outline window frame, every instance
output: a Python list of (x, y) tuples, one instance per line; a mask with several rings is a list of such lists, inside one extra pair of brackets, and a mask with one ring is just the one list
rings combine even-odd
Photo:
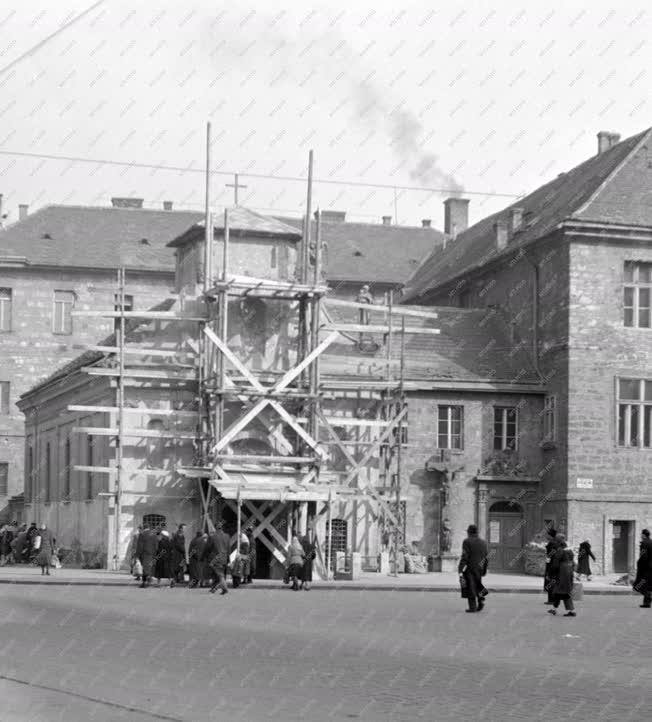
[[(93, 501), (94, 474), (92, 471), (88, 470), (86, 474), (85, 501)], [(88, 466), (91, 467), (94, 465), (94, 438), (92, 434), (88, 434), (87, 437), (86, 453)]]
[[(134, 310), (134, 296), (131, 294), (124, 294), (124, 312), (126, 313)], [(120, 294), (116, 293), (114, 295), (114, 311), (116, 312), (120, 311)]]
[[(493, 443), (492, 447), (494, 451), (518, 451), (519, 427), (519, 409), (515, 406), (507, 406), (497, 405), (493, 407), (493, 425), (492, 429)], [(500, 446), (496, 447), (496, 426), (499, 422), (501, 426), (499, 441), (500, 439)], [(514, 432), (513, 436), (508, 436), (507, 428), (510, 423), (514, 423)], [(514, 413), (514, 421), (510, 422), (508, 418), (509, 411)], [(507, 440), (513, 438), (513, 446), (507, 445)], [(501, 419), (497, 422), (497, 412), (500, 412)]]
[[(0, 462), (0, 497), (9, 497), (9, 462)], [(3, 483), (4, 485), (4, 493), (3, 490)]]
[[(9, 287), (2, 287), (0, 290), (0, 333), (9, 333), (12, 331), (13, 317), (13, 289)], [(6, 292), (6, 297), (2, 294)]]
[[(437, 425), (437, 448), (449, 450), (455, 452), (464, 450), (464, 406), (457, 404), (438, 404)], [(453, 434), (453, 410), (459, 411), (459, 434)], [(445, 422), (447, 427), (446, 434), (446, 445), (441, 445), (441, 437), (445, 435), (440, 433), (440, 423)], [(459, 446), (453, 446), (453, 439), (459, 436)], [(442, 411), (446, 409), (446, 418), (442, 420)]]
[[(626, 260), (623, 265), (623, 328), (629, 328), (652, 329), (652, 261), (632, 261)], [(648, 269), (647, 281), (640, 281), (641, 271), (644, 266)], [(641, 307), (641, 291), (647, 292), (647, 303)], [(640, 325), (641, 313), (647, 312), (647, 325)], [(627, 303), (627, 292), (631, 290), (632, 300), (631, 304)], [(626, 315), (630, 310), (632, 323), (628, 325)], [(628, 269), (631, 269), (631, 280), (627, 280)]]
[(5, 416), (11, 416), (11, 382), (8, 380), (2, 380), (0, 383), (0, 415)]
[(71, 441), (68, 435), (64, 443), (64, 462), (65, 466), (64, 471), (64, 484), (63, 488), (62, 501), (67, 502), (71, 501), (72, 479), (72, 454)]
[[(77, 299), (77, 295), (74, 290), (66, 289), (54, 289), (53, 304), (52, 331), (53, 335), (64, 335), (68, 336), (73, 335), (74, 329), (72, 313)], [(70, 294), (72, 301), (57, 299), (57, 294)], [(59, 307), (61, 310), (62, 331), (58, 329), (57, 324), (59, 312), (58, 311)], [(69, 317), (69, 329), (68, 331), (65, 322), (68, 315)]]
[[(615, 384), (615, 438), (616, 446), (620, 448), (639, 449), (652, 449), (652, 379), (624, 377), (616, 377)], [(621, 382), (633, 382), (638, 384), (638, 399), (629, 398), (621, 396)], [(636, 436), (635, 443), (632, 443), (632, 421), (635, 417), (636, 429)], [(646, 384), (649, 384), (651, 399), (646, 398)]]
[(51, 442), (47, 440), (45, 450), (45, 475), (44, 504), (50, 504), (52, 500), (52, 449)]

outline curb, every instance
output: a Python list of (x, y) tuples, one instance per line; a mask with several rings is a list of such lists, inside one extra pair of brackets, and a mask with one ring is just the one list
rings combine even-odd
[[(428, 586), (368, 585), (354, 583), (344, 584), (326, 585), (312, 582), (311, 590), (329, 591), (346, 591), (413, 592), (424, 593), (429, 592), (459, 593), (460, 589), (456, 586), (442, 586), (438, 587)], [(48, 581), (37, 579), (22, 579), (18, 580), (0, 579), (0, 585), (21, 585), (58, 586), (84, 586), (119, 587), (137, 589), (139, 584), (128, 581), (106, 581), (98, 580), (94, 581), (74, 580)], [(634, 594), (633, 590), (626, 588), (619, 589), (584, 589), (584, 596), (621, 596), (627, 594)], [(489, 588), (489, 593), (494, 594), (518, 594), (543, 595), (543, 590), (532, 588)], [(246, 588), (253, 590), (290, 590), (286, 585), (254, 584)]]

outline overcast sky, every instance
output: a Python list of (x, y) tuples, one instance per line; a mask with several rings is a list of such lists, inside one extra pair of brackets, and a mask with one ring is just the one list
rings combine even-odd
[[(350, 219), (374, 221), (397, 212), (400, 223), (415, 224), (428, 217), (441, 229), (445, 191), (468, 193), (472, 221), (511, 203), (511, 198), (488, 194), (523, 194), (596, 153), (598, 130), (614, 130), (626, 137), (651, 126), (652, 11), (645, 2), (434, 2), (232, 2), (107, 0), (0, 75), (0, 187), (10, 222), (16, 220), (18, 203), (29, 203), (30, 211), (49, 203), (109, 205), (112, 195), (142, 196), (147, 207), (160, 207), (163, 200), (173, 200), (176, 208), (203, 209), (204, 185), (202, 174), (10, 155), (20, 153), (203, 169), (206, 120), (212, 120), (214, 170), (305, 178), (309, 148), (315, 149), (315, 178), (387, 185), (389, 189), (316, 182), (315, 205), (348, 212)], [(0, 70), (94, 3), (4, 0), (0, 5)], [(252, 208), (300, 215), (305, 203), (305, 183), (245, 176), (239, 202)], [(216, 210), (233, 199), (228, 176), (214, 175), (212, 201)], [(393, 185), (440, 189), (444, 192), (393, 189)]]

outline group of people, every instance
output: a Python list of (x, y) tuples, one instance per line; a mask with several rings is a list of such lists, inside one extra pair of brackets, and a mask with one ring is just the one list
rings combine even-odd
[[(189, 588), (209, 586), (210, 592), (227, 594), (227, 574), (231, 575), (233, 588), (252, 583), (256, 570), (256, 555), (253, 528), (249, 527), (241, 532), (235, 544), (236, 550), (235, 556), (231, 559), (234, 544), (231, 536), (224, 531), (223, 522), (219, 521), (213, 533), (198, 532), (190, 542), (186, 553), (185, 525), (181, 524), (172, 536), (164, 523), (157, 529), (145, 525), (138, 528), (131, 547), (130, 560), (131, 572), (140, 583), (141, 588), (149, 587), (155, 578), (159, 587), (162, 579), (169, 580), (169, 587), (184, 583), (187, 574)], [(309, 590), (313, 572), (313, 562), (316, 556), (316, 544), (311, 530), (301, 540), (294, 536), (289, 547), (289, 556), (285, 579), (286, 583), (292, 582), (292, 590)]]
[(46, 524), (41, 524), (39, 528), (34, 521), (29, 527), (25, 524), (19, 525), (15, 521), (10, 524), (5, 524), (0, 527), (0, 566), (11, 564), (31, 563), (40, 566), (42, 575), (50, 575), (50, 568), (54, 566), (56, 555), (55, 539), (51, 531), (47, 528)]

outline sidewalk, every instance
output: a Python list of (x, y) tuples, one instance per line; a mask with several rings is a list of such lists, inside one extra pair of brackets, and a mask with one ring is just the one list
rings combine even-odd
[[(54, 585), (134, 587), (138, 584), (127, 572), (117, 572), (102, 570), (68, 569), (51, 570), (51, 576), (42, 576), (39, 567), (22, 565), (0, 567), (0, 584), (39, 585)], [(317, 589), (431, 592), (459, 592), (458, 574), (452, 573), (402, 574), (397, 577), (375, 573), (363, 573), (356, 581), (326, 581), (316, 580), (311, 587)], [(484, 582), (490, 592), (503, 593), (543, 594), (543, 579), (539, 577), (490, 573)], [(582, 581), (585, 595), (604, 595), (633, 594), (631, 587), (612, 585), (613, 581), (622, 575), (611, 575), (604, 577), (594, 576), (590, 582)], [(281, 580), (267, 580), (259, 579), (246, 589), (274, 589), (285, 588)]]

